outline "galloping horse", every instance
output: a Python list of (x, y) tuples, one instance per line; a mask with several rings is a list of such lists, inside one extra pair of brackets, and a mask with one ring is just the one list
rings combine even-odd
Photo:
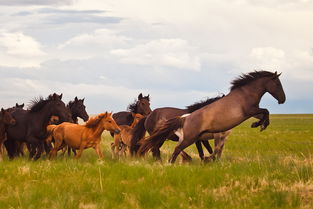
[(4, 141), (5, 141), (6, 137), (6, 129), (8, 125), (15, 125), (16, 121), (15, 120), (12, 116), (10, 112), (7, 110), (3, 110), (5, 109), (1, 108), (0, 119), (0, 158), (1, 158), (3, 154), (3, 150), (2, 146)]
[[(160, 127), (161, 127), (164, 122), (172, 118), (180, 116), (191, 113), (222, 98), (224, 96), (219, 96), (214, 98), (209, 98), (203, 101), (198, 102), (188, 106), (186, 109), (182, 109), (170, 107), (158, 108), (154, 110), (145, 118), (140, 121), (135, 127), (133, 132), (133, 136), (131, 140), (131, 153), (137, 152), (139, 148), (138, 142), (145, 136), (146, 129), (150, 135)], [(196, 141), (196, 145), (198, 150), (199, 156), (203, 161), (204, 155), (203, 150), (201, 144), (202, 143), (211, 155), (213, 151), (208, 141), (208, 139), (214, 138), (214, 136), (210, 136), (206, 141), (205, 139)], [(154, 146), (152, 150), (153, 156), (158, 159), (160, 159), (160, 148), (163, 143), (156, 146)], [(185, 160), (189, 160), (192, 158), (186, 153), (182, 151), (182, 156)], [(167, 138), (173, 141), (178, 141), (178, 137), (174, 134), (170, 136)]]
[(131, 144), (130, 142), (132, 135), (133, 129), (135, 126), (144, 116), (138, 113), (137, 114), (133, 113), (132, 112), (134, 120), (132, 124), (130, 126), (124, 125), (120, 125), (121, 132), (118, 134), (114, 134), (114, 142), (111, 144), (112, 154), (114, 157), (118, 155), (124, 154), (125, 155), (126, 148), (130, 148)]
[(134, 119), (132, 113), (138, 113), (142, 115), (146, 116), (151, 113), (150, 104), (150, 99), (149, 95), (147, 96), (143, 96), (141, 92), (138, 96), (138, 100), (128, 106), (128, 110), (130, 111), (126, 111), (118, 112), (113, 114), (113, 118), (119, 126), (120, 125), (126, 125), (130, 126), (132, 123)]
[(101, 151), (100, 143), (101, 139), (101, 135), (104, 130), (107, 130), (111, 132), (118, 133), (120, 132), (120, 129), (112, 117), (112, 113), (102, 113), (95, 117), (90, 119), (83, 125), (81, 125), (65, 122), (59, 125), (50, 125), (46, 128), (49, 129), (55, 141), (55, 145), (50, 154), (50, 158), (57, 156), (57, 152), (60, 148), (66, 144), (70, 147), (75, 149), (79, 149), (79, 150), (76, 156), (77, 159), (81, 157), (83, 150), (90, 147), (94, 148), (99, 158), (103, 158), (103, 155)]
[(61, 121), (65, 121), (69, 120), (70, 114), (64, 103), (61, 100), (63, 94), (59, 95), (55, 94), (49, 96), (46, 99), (40, 98), (37, 100), (33, 100), (29, 110), (25, 110), (18, 108), (12, 112), (12, 116), (16, 119), (16, 125), (9, 125), (7, 129), (7, 139), (4, 144), (5, 144), (9, 157), (12, 158), (18, 154), (16, 150), (16, 142), (25, 142), (30, 144), (30, 158), (38, 159), (40, 157), (43, 150), (43, 143), (47, 135), (46, 127), (52, 115), (55, 115), (59, 117)]
[[(173, 133), (179, 137), (179, 142), (174, 151), (169, 161), (169, 162), (174, 163), (179, 153), (202, 137), (209, 133), (214, 133), (223, 132), (231, 129), (251, 117), (258, 117), (260, 120), (252, 124), (251, 127), (256, 127), (260, 126), (261, 131), (266, 129), (269, 124), (269, 110), (259, 107), (259, 103), (263, 95), (267, 92), (269, 93), (281, 104), (285, 103), (286, 97), (283, 88), (279, 79), (280, 74), (264, 71), (255, 71), (247, 74), (243, 74), (238, 78), (232, 81), (232, 85), (229, 94), (215, 102), (200, 109), (186, 116), (173, 118), (167, 121), (155, 132), (151, 135), (139, 151), (140, 153), (144, 153), (153, 147), (164, 142), (169, 135), (173, 134)], [(221, 147), (217, 145), (209, 159), (214, 159)]]

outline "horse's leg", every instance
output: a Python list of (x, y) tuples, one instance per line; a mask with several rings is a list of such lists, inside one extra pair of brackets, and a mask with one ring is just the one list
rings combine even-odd
[(213, 152), (211, 145), (209, 144), (209, 140), (203, 140), (202, 143), (210, 154), (214, 153)]
[(95, 150), (100, 160), (104, 159), (103, 158), (103, 154), (101, 150), (100, 142), (95, 146)]
[(259, 121), (252, 123), (251, 126), (253, 128), (257, 128), (255, 127), (262, 126), (260, 127), (260, 131), (261, 131), (265, 130), (267, 126), (268, 126), (270, 122), (269, 121), (269, 111), (267, 109), (261, 108), (256, 109), (258, 110), (253, 110), (254, 113), (252, 113), (253, 117), (257, 118), (258, 120), (259, 118)]
[(214, 135), (214, 146), (215, 144), (214, 149), (213, 154), (212, 154), (208, 157), (207, 157), (203, 160), (206, 162), (210, 161), (214, 160), (213, 161), (220, 157), (224, 144), (224, 138), (221, 137), (221, 133), (217, 133), (215, 134)]
[(183, 139), (175, 148), (175, 149), (169, 161), (170, 163), (174, 163), (175, 162), (177, 157), (181, 152), (182, 151), (187, 147), (194, 143), (195, 141), (196, 140), (188, 139)]
[(183, 161), (190, 162), (192, 161), (192, 159), (190, 155), (188, 155), (185, 151), (181, 151), (181, 153), (180, 153), (183, 159)]
[(62, 136), (56, 135), (56, 137), (54, 137), (54, 143), (55, 141), (53, 149), (51, 150), (49, 155), (49, 159), (55, 158), (57, 156), (57, 152), (59, 151), (63, 144), (63, 141), (61, 137)]
[(44, 150), (44, 142), (42, 141), (38, 141), (36, 144), (36, 155), (34, 156), (34, 160), (38, 160), (41, 156), (41, 155)]
[(160, 143), (159, 145), (157, 145), (151, 150), (154, 158), (158, 160), (161, 160), (160, 151), (160, 147), (165, 143), (164, 142)]
[(80, 145), (79, 150), (76, 156), (74, 157), (77, 159), (79, 159), (81, 157), (82, 153), (85, 148), (86, 144), (87, 146), (87, 141), (86, 140), (82, 140)]
[(14, 141), (10, 139), (6, 139), (8, 140), (4, 141), (4, 145), (7, 151), (9, 158), (9, 159), (13, 159), (15, 157), (16, 147), (15, 141)]
[(197, 148), (200, 159), (203, 160), (204, 158), (203, 147), (202, 149), (201, 141), (196, 141), (195, 143)]

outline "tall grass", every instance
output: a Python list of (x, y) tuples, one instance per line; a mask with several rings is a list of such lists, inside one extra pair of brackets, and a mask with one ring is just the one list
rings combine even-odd
[(261, 133), (256, 129), (250, 129), (251, 119), (234, 129), (225, 146), (221, 161), (207, 164), (201, 163), (194, 146), (189, 147), (186, 151), (194, 158), (193, 162), (187, 164), (179, 161), (174, 165), (167, 164), (167, 160), (175, 146), (175, 142), (167, 142), (162, 148), (162, 162), (155, 162), (150, 155), (143, 159), (132, 159), (124, 158), (117, 160), (112, 160), (109, 145), (113, 139), (106, 133), (103, 137), (104, 161), (98, 161), (97, 156), (93, 150), (86, 150), (79, 161), (69, 157), (59, 157), (55, 160), (50, 161), (44, 158), (34, 162), (24, 158), (18, 158), (11, 161), (4, 159), (0, 164), (0, 208), (313, 208), (313, 115), (272, 115), (269, 128)]

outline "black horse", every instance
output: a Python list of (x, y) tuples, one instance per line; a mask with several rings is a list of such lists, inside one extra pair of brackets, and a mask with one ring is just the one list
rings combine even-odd
[[(164, 122), (168, 120), (185, 114), (189, 114), (201, 108), (218, 100), (224, 96), (213, 98), (209, 98), (203, 101), (198, 102), (192, 105), (188, 105), (186, 109), (182, 109), (171, 107), (158, 108), (151, 112), (147, 117), (142, 119), (135, 127), (133, 132), (133, 136), (131, 140), (131, 154), (135, 154), (139, 148), (138, 141), (144, 137), (146, 130), (150, 135), (158, 129), (158, 127), (162, 126)], [(196, 144), (200, 158), (203, 160), (204, 159), (204, 155), (201, 143), (202, 143), (210, 154), (214, 153), (207, 139), (203, 141), (197, 141)], [(160, 159), (160, 148), (163, 143), (155, 147), (152, 151), (154, 158)], [(182, 156), (185, 160), (189, 160), (192, 158), (186, 153), (182, 151)], [(174, 135), (168, 138), (173, 141), (178, 141), (178, 136)]]
[(84, 120), (84, 122), (88, 121), (89, 117), (89, 116), (86, 111), (86, 106), (84, 104), (84, 99), (79, 99), (76, 97), (75, 96), (74, 101), (70, 101), (67, 105), (68, 110), (69, 109), (72, 116), (72, 119), (74, 123), (78, 124), (78, 117), (79, 117)]
[(132, 123), (134, 119), (132, 113), (138, 113), (145, 116), (149, 115), (151, 112), (150, 103), (150, 99), (149, 95), (147, 96), (143, 96), (141, 92), (138, 96), (138, 100), (128, 106), (128, 111), (123, 111), (113, 114), (113, 119), (116, 121), (117, 125), (126, 125), (130, 126)]
[(30, 158), (35, 160), (39, 158), (43, 150), (43, 140), (45, 140), (47, 136), (47, 132), (46, 128), (52, 115), (58, 116), (61, 121), (68, 121), (70, 118), (70, 113), (68, 109), (62, 100), (62, 94), (58, 95), (54, 93), (45, 99), (41, 97), (32, 101), (29, 110), (24, 110), (20, 108), (16, 108), (12, 113), (12, 115), (16, 121), (16, 124), (8, 126), (7, 133), (7, 139), (4, 144), (7, 150), (8, 154), (11, 159), (17, 155), (16, 142), (27, 142), (30, 146)]

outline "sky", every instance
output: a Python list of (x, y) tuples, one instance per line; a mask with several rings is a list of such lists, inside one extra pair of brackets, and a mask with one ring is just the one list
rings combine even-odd
[(132, 0), (0, 0), (0, 107), (12, 107), (16, 102), (28, 104), (33, 97), (46, 96), (52, 93), (63, 93), (65, 104), (76, 96), (85, 99), (88, 113), (94, 114), (106, 111), (122, 111), (137, 98), (139, 93), (150, 94), (152, 109), (168, 106), (182, 108), (197, 101), (229, 92), (230, 82), (241, 74), (257, 70), (277, 71), (283, 73), (280, 77), (287, 99), (285, 104), (279, 106), (276, 100), (268, 94), (263, 97), (260, 106), (267, 109), (272, 113), (313, 113), (313, 0)]

